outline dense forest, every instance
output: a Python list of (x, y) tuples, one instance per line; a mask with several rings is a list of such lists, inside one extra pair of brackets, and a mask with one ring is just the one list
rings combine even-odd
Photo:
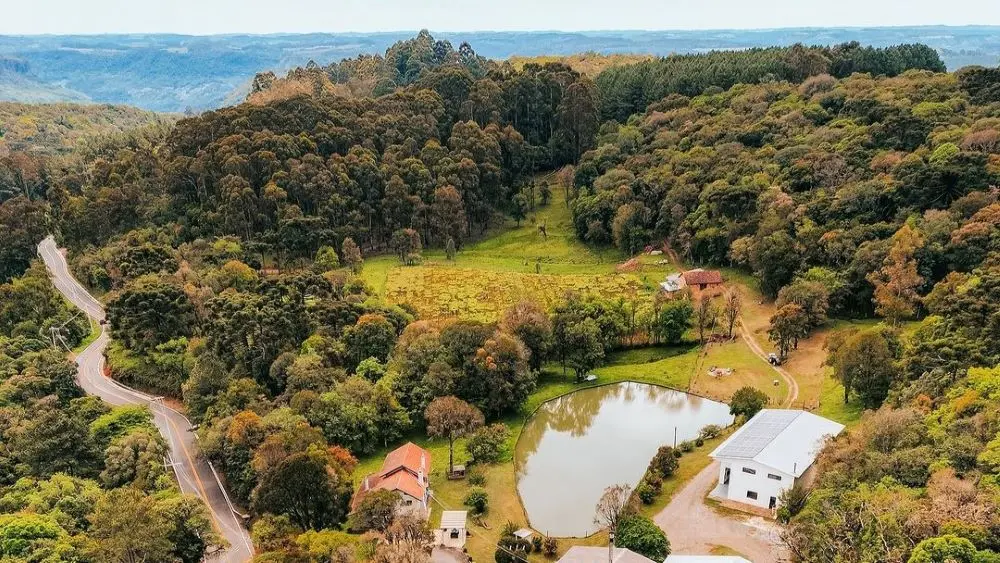
[(165, 442), (152, 423), (151, 413), (143, 408), (114, 408), (95, 397), (86, 397), (74, 381), (77, 366), (66, 357), (64, 347), (78, 346), (91, 329), (52, 287), (44, 267), (37, 263), (21, 276), (0, 286), (0, 560), (20, 562), (172, 561), (194, 563), (201, 561), (206, 549), (219, 547), (220, 541), (213, 530), (207, 511), (198, 499), (181, 494), (163, 462), (167, 450)]
[[(953, 75), (913, 69), (894, 77), (857, 74), (841, 79), (822, 73), (797, 82), (775, 81), (708, 90), (692, 97), (673, 92), (624, 124), (604, 123), (596, 149), (587, 153), (573, 172), (579, 195), (572, 204), (577, 235), (595, 244), (614, 244), (627, 253), (661, 243), (694, 263), (736, 266), (753, 272), (764, 293), (777, 300), (778, 311), (771, 320), (771, 338), (784, 354), (828, 316), (885, 318), (879, 327), (849, 331), (827, 342), (828, 362), (845, 387), (845, 399), (856, 396), (870, 411), (859, 427), (832, 443), (822, 455), (820, 477), (814, 489), (788, 505), (786, 539), (796, 560), (814, 562), (867, 561), (995, 561), (998, 555), (995, 447), (998, 433), (993, 387), (997, 382), (1000, 258), (1000, 192), (1000, 108), (995, 69), (967, 68)], [(920, 320), (904, 333), (898, 327), (908, 319)], [(955, 559), (922, 558), (948, 553)]]
[(710, 303), (654, 298), (644, 325), (625, 301), (571, 293), (551, 311), (527, 301), (510, 308), (497, 323), (418, 318), (410, 306), (388, 304), (358, 276), (372, 254), (393, 253), (405, 264), (419, 263), (424, 246), (444, 248), (447, 255), (536, 203), (535, 173), (563, 168), (576, 236), (592, 246), (616, 246), (623, 256), (660, 247), (690, 263), (730, 266), (750, 272), (777, 308), (769, 331), (782, 356), (830, 317), (882, 317), (884, 323), (838, 334), (827, 343), (830, 367), (850, 399), (871, 409), (859, 426), (826, 447), (815, 489), (786, 504), (787, 542), (799, 562), (930, 561), (919, 554), (952, 548), (966, 563), (995, 561), (1000, 515), (996, 498), (1000, 313), (1000, 74), (976, 67), (949, 75), (928, 48), (796, 47), (653, 60), (606, 70), (593, 81), (562, 64), (500, 65), (422, 33), (378, 55), (293, 70), (286, 79), (260, 74), (248, 102), (179, 121), (91, 139), (65, 160), (11, 155), (0, 170), (0, 494), (0, 539), (18, 537), (16, 558), (43, 560), (56, 552), (78, 561), (134, 560), (106, 550), (141, 548), (110, 541), (125, 521), (149, 520), (142, 555), (152, 561), (193, 561), (216, 542), (197, 503), (178, 495), (160, 462), (164, 446), (141, 409), (110, 409), (72, 384), (73, 366), (52, 348), (49, 328), (58, 327), (71, 348), (88, 332), (56, 296), (33, 256), (36, 243), (52, 230), (70, 250), (76, 276), (105, 297), (113, 344), (107, 353), (112, 373), (125, 383), (180, 400), (197, 425), (203, 451), (222, 470), (236, 502), (249, 508), (261, 561), (397, 561), (428, 532), (412, 522), (347, 518), (357, 461), (419, 431), (438, 432), (440, 414), (467, 419), (477, 460), (495, 460), (508, 435), (500, 422), (523, 406), (546, 363), (560, 365), (581, 379), (609, 353), (640, 342), (677, 344), (693, 327), (703, 330)]

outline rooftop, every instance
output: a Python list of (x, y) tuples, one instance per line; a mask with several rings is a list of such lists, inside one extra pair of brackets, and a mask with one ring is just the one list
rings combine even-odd
[(827, 437), (836, 436), (844, 429), (843, 425), (805, 411), (778, 409), (765, 409), (758, 413), (712, 452), (712, 458), (748, 459), (795, 477), (801, 476), (814, 462)]
[(416, 499), (424, 499), (429, 483), (429, 479), (431, 458), (429, 452), (412, 443), (408, 443), (403, 446), (394, 450), (387, 455), (379, 472), (365, 476), (351, 501), (351, 511), (356, 510), (366, 494), (372, 490), (379, 489), (402, 492)]
[(752, 563), (743, 557), (735, 556), (688, 555), (671, 555), (666, 558), (665, 563)]
[[(609, 547), (595, 547), (573, 546), (559, 559), (557, 563), (608, 563)], [(610, 563), (654, 563), (650, 559), (624, 548), (615, 548), (614, 556)]]
[(445, 529), (451, 529), (456, 528), (461, 529), (466, 527), (467, 517), (467, 511), (443, 511), (441, 518), (440, 528)]
[(683, 277), (687, 285), (718, 284), (723, 283), (722, 275), (720, 271), (712, 270), (695, 269), (684, 272)]

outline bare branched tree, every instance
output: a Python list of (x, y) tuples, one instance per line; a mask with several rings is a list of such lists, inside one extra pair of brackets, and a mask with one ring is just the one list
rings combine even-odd
[(702, 295), (699, 299), (695, 314), (697, 325), (699, 332), (699, 338), (702, 345), (705, 341), (705, 335), (706, 331), (714, 331), (714, 327), (717, 319), (718, 313), (716, 307), (712, 305), (711, 298), (707, 295)]
[(634, 512), (636, 508), (632, 493), (632, 488), (626, 484), (620, 484), (606, 488), (597, 505), (594, 523), (600, 526), (605, 527), (612, 531), (617, 529), (618, 523), (622, 518)]
[(735, 288), (731, 288), (725, 295), (725, 300), (723, 312), (724, 318), (727, 325), (727, 336), (731, 339), (742, 309), (742, 299), (739, 291)]

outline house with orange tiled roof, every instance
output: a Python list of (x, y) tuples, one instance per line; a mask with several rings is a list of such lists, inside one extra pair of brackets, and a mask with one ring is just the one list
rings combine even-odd
[(702, 291), (712, 288), (718, 287), (723, 284), (723, 280), (721, 272), (717, 270), (712, 270), (694, 269), (684, 272), (682, 276), (685, 286)]
[(391, 452), (386, 456), (380, 471), (365, 476), (351, 500), (351, 511), (356, 511), (364, 497), (373, 490), (386, 490), (398, 493), (401, 498), (397, 510), (403, 512), (415, 512), (427, 517), (430, 510), (430, 495), (429, 478), (431, 463), (431, 457), (428, 451), (410, 442)]

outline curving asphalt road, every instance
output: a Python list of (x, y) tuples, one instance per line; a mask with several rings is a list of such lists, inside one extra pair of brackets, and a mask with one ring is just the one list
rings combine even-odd
[[(158, 398), (127, 388), (104, 375), (104, 351), (110, 338), (102, 326), (99, 337), (76, 357), (79, 385), (89, 394), (98, 396), (112, 405), (143, 405), (150, 408), (156, 425), (168, 443), (170, 451), (170, 462), (182, 491), (200, 497), (207, 504), (215, 529), (230, 543), (229, 548), (206, 557), (206, 561), (225, 563), (244, 563), (253, 557), (253, 547), (250, 538), (210, 463), (198, 454), (197, 435), (191, 431), (191, 423), (184, 415), (166, 405)], [(87, 292), (70, 273), (64, 256), (51, 236), (39, 243), (38, 252), (46, 264), (54, 285), (67, 299), (99, 323), (105, 319), (105, 313), (100, 302)]]

